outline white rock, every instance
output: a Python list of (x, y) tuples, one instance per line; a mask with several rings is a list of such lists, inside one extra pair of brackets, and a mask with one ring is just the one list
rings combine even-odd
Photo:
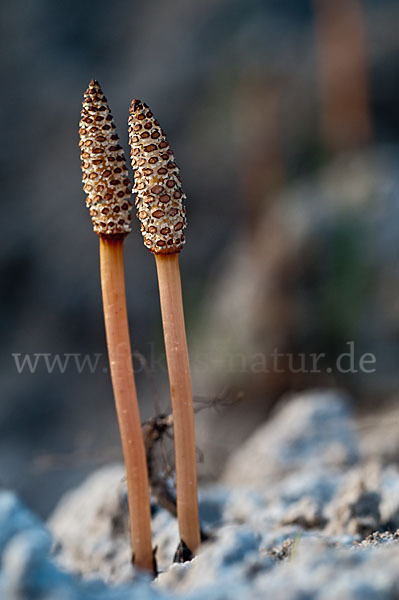
[(286, 474), (300, 471), (310, 472), (315, 469), (339, 467), (354, 463), (357, 458), (357, 447), (349, 410), (350, 402), (346, 394), (331, 390), (313, 390), (287, 399), (272, 419), (263, 425), (232, 455), (227, 464), (223, 478), (225, 482), (235, 485), (244, 485), (265, 488), (272, 482)]

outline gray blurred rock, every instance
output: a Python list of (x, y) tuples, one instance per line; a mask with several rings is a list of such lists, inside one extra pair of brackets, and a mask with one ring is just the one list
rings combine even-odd
[[(192, 600), (259, 598), (269, 597), (293, 599), (368, 598), (377, 600), (394, 598), (397, 588), (395, 565), (398, 557), (399, 533), (377, 533), (386, 525), (392, 526), (399, 501), (399, 479), (397, 467), (383, 464), (380, 457), (363, 464), (357, 449), (357, 439), (350, 409), (350, 399), (340, 391), (318, 390), (288, 398), (265, 426), (261, 428), (231, 457), (223, 484), (212, 485), (200, 490), (200, 511), (203, 526), (211, 536), (191, 563), (171, 565), (178, 540), (177, 521), (163, 509), (156, 509), (153, 518), (153, 533), (160, 573), (151, 588)], [(89, 578), (95, 576), (115, 583), (128, 582), (132, 575), (129, 560), (129, 537), (123, 468), (115, 466), (98, 471), (62, 501), (48, 523), (59, 543), (58, 562)], [(375, 533), (363, 539), (373, 528)]]
[(130, 600), (133, 594), (144, 600), (164, 599), (165, 597), (149, 586), (148, 578), (137, 575), (133, 584), (129, 586), (107, 587), (101, 579), (84, 582), (77, 578), (75, 573), (69, 573), (60, 568), (54, 556), (51, 552), (52, 539), (44, 524), (34, 515), (10, 492), (0, 492), (0, 599), (6, 600)]
[(243, 526), (225, 526), (219, 533), (216, 540), (204, 545), (189, 567), (173, 567), (158, 578), (158, 584), (169, 589), (177, 589), (179, 593), (187, 593), (194, 589), (202, 589), (205, 598), (210, 588), (222, 577), (225, 582), (230, 578), (238, 582), (238, 589), (242, 589), (242, 582), (238, 580), (243, 577), (246, 566), (246, 560), (249, 555), (257, 555), (259, 547), (259, 538), (250, 528)]
[(82, 575), (91, 577), (101, 574), (102, 579), (113, 581), (116, 571), (119, 582), (132, 580), (133, 572), (130, 561), (131, 555), (129, 544), (127, 499), (124, 467), (120, 465), (113, 465), (97, 471), (88, 478), (82, 485), (66, 494), (49, 520), (49, 527), (58, 543), (60, 562), (64, 567)]
[(0, 557), (10, 540), (21, 532), (27, 533), (30, 532), (39, 534), (43, 542), (50, 543), (50, 534), (45, 530), (41, 521), (24, 506), (13, 492), (3, 490), (0, 494)]
[(378, 404), (377, 406), (373, 403), (371, 411), (367, 411), (358, 416), (356, 425), (359, 438), (359, 445), (362, 456), (367, 460), (374, 460), (377, 458), (386, 464), (398, 463), (399, 451), (399, 396), (396, 394), (389, 403)]
[(319, 505), (310, 498), (305, 496), (297, 502), (292, 504), (286, 511), (281, 520), (281, 525), (298, 525), (305, 529), (323, 528), (326, 522), (326, 520)]
[(215, 598), (238, 599), (248, 597), (262, 600), (266, 597), (281, 599), (300, 599), (304, 597), (314, 599), (347, 598), (360, 599), (394, 599), (399, 590), (399, 583), (395, 575), (397, 562), (399, 555), (399, 545), (397, 541), (389, 548), (376, 548), (375, 552), (364, 553), (340, 547), (325, 540), (316, 537), (302, 538), (297, 544), (291, 540), (284, 547), (281, 553), (276, 551), (268, 553), (256, 552), (248, 553), (241, 562), (221, 569), (217, 556), (211, 547), (203, 549), (191, 564), (175, 565), (157, 579), (157, 585), (184, 595), (188, 598)]
[(319, 390), (287, 398), (266, 425), (262, 426), (229, 460), (224, 483), (200, 489), (200, 511), (203, 526), (210, 536), (190, 563), (171, 565), (179, 538), (176, 518), (154, 505), (153, 532), (160, 573), (154, 582), (136, 572), (130, 562), (128, 515), (123, 466), (113, 465), (95, 472), (81, 485), (63, 498), (48, 523), (55, 541), (43, 524), (22, 505), (16, 496), (9, 492), (0, 493), (0, 597), (13, 600), (126, 600), (132, 596), (150, 600), (184, 597), (188, 600), (230, 600), (275, 598), (324, 600), (337, 599), (395, 599), (398, 593), (399, 528), (395, 534), (392, 529), (397, 521), (399, 501), (399, 474), (396, 464), (386, 464), (378, 453), (372, 462), (368, 453), (364, 462), (357, 452), (356, 433), (351, 416), (349, 398), (339, 391)]
[(56, 597), (62, 600), (78, 600), (80, 596), (77, 583), (72, 576), (63, 573), (49, 560), (50, 544), (47, 536), (37, 528), (36, 530), (24, 531), (16, 535), (9, 544), (4, 553), (2, 575), (4, 597), (8, 600), (21, 600), (27, 598), (44, 599)]
[(284, 561), (278, 569), (274, 569), (271, 573), (260, 574), (254, 585), (254, 597), (271, 597), (280, 600), (303, 599), (343, 600), (343, 598), (352, 600), (377, 599), (395, 600), (399, 592), (399, 581), (396, 574), (399, 555), (399, 544), (389, 548), (378, 548), (374, 551), (367, 554), (337, 547), (332, 547), (322, 539), (306, 538), (300, 541), (294, 553), (288, 561)]
[(288, 474), (302, 472), (306, 474), (318, 472), (328, 468), (333, 471), (354, 463), (357, 458), (357, 446), (350, 415), (350, 400), (343, 392), (317, 390), (297, 395), (280, 404), (274, 417), (263, 425), (229, 458), (223, 477), (224, 481), (234, 485), (244, 485), (265, 488), (272, 482)]
[(388, 465), (382, 470), (381, 477), (381, 484), (382, 498), (380, 506), (381, 518), (383, 523), (389, 523), (393, 529), (399, 528), (399, 468), (396, 462), (395, 464)]
[(381, 474), (378, 465), (368, 465), (368, 468), (360, 468), (352, 469), (345, 478), (341, 487), (338, 491), (335, 498), (327, 508), (327, 514), (329, 514), (329, 524), (327, 528), (329, 532), (334, 534), (347, 532), (353, 535), (358, 534), (364, 537), (377, 530), (381, 523), (381, 517), (380, 506), (381, 502), (380, 485)]

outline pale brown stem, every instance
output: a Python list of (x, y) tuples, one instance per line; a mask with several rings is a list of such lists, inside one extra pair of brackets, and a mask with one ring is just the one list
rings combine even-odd
[(158, 277), (161, 308), (173, 414), (175, 450), (177, 501), (177, 512), (180, 537), (193, 554), (200, 544), (200, 534), (198, 510), (196, 450), (191, 378), (185, 328), (178, 253), (167, 255), (155, 255)]
[(321, 120), (322, 132), (326, 143), (333, 151), (369, 142), (372, 132), (367, 64), (366, 27), (364, 17), (364, 9), (360, 0), (314, 0), (316, 10), (315, 19), (319, 74)]
[(131, 540), (135, 566), (152, 572), (154, 568), (151, 534), (151, 519), (148, 477), (146, 459), (136, 391), (129, 334), (125, 294), (123, 251), (123, 239), (116, 240), (100, 238), (100, 259), (102, 292), (106, 334), (112, 383), (126, 468)]

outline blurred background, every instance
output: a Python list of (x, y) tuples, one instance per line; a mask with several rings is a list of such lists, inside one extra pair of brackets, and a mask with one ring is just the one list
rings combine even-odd
[[(202, 452), (201, 478), (217, 478), (227, 454), (267, 416), (285, 391), (336, 385), (351, 392), (355, 410), (376, 412), (394, 403), (398, 382), (398, 221), (398, 4), (393, 0), (267, 0), (138, 1), (16, 0), (0, 5), (2, 51), (0, 57), (2, 143), (0, 147), (2, 188), (2, 235), (0, 239), (1, 330), (0, 485), (13, 488), (41, 515), (46, 516), (61, 494), (97, 466), (122, 458), (107, 363), (99, 281), (98, 244), (83, 200), (78, 144), (78, 123), (83, 92), (91, 78), (98, 79), (109, 102), (127, 155), (127, 112), (132, 97), (147, 101), (167, 132), (180, 169), (186, 194), (189, 225), (181, 263), (188, 335), (197, 407), (198, 444)], [(170, 408), (154, 259), (143, 245), (137, 221), (125, 245), (128, 307), (143, 420)], [(95, 369), (78, 368), (75, 357), (97, 361)], [(310, 354), (324, 354), (314, 370), (308, 361)], [(362, 355), (367, 354), (367, 370), (359, 367)]]

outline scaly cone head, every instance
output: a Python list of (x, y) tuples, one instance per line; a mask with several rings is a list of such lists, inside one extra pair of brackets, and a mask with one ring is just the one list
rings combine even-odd
[(86, 204), (89, 209), (95, 233), (102, 237), (123, 237), (131, 231), (131, 221), (130, 182), (123, 150), (119, 143), (119, 139), (107, 101), (97, 81), (92, 80), (84, 95), (79, 131), (84, 190), (87, 195)]
[(150, 110), (147, 105), (138, 100), (133, 100), (130, 107), (129, 124), (129, 141), (131, 148), (131, 158), (132, 166), (135, 171), (135, 184), (132, 191), (137, 193), (135, 204), (138, 210), (137, 215), (140, 221), (145, 246), (152, 252), (156, 254), (170, 254), (180, 252), (185, 242), (184, 233), (186, 226), (185, 208), (183, 204), (185, 195), (181, 187), (181, 181), (178, 168), (174, 160), (174, 156), (164, 132)]

